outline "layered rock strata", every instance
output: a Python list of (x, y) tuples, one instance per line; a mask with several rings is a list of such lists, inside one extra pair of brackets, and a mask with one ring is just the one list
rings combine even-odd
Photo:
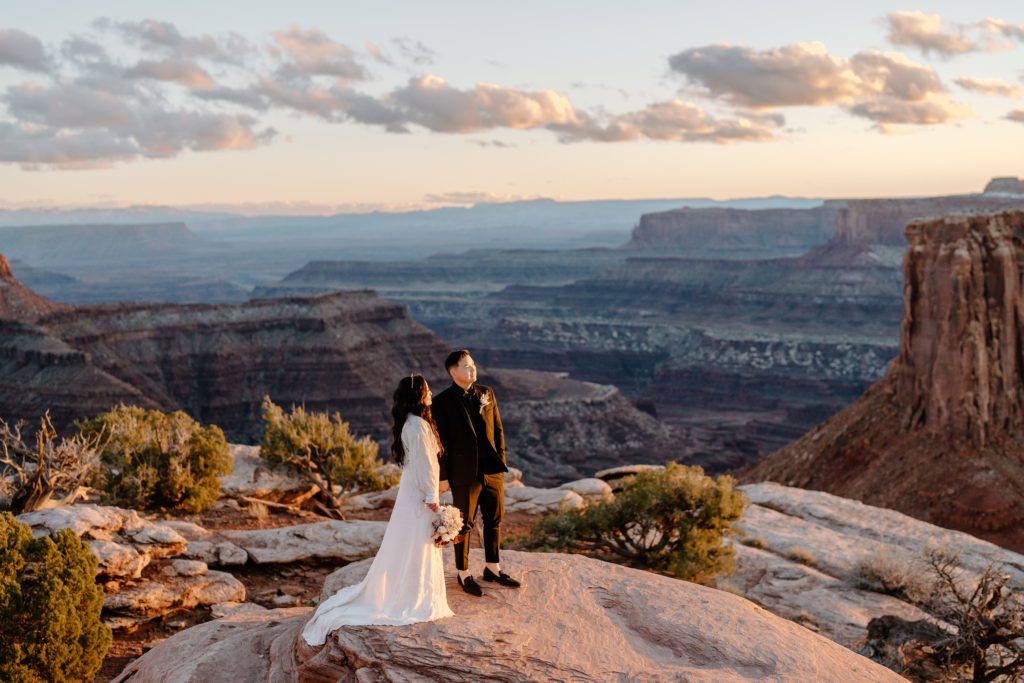
[[(231, 440), (256, 442), (262, 437), (261, 402), (266, 395), (283, 407), (302, 405), (309, 411), (339, 412), (356, 434), (369, 434), (383, 444), (391, 443), (390, 397), (397, 380), (412, 372), (423, 372), (437, 392), (451, 382), (441, 366), (450, 349), (426, 328), (410, 318), (404, 308), (365, 290), (311, 296), (253, 300), (241, 305), (129, 304), (46, 308), (42, 304), (11, 319), (0, 319), (0, 418), (34, 422), (48, 410), (58, 429), (71, 429), (74, 421), (94, 416), (121, 402), (169, 411), (183, 410), (202, 423), (218, 424)], [(674, 431), (639, 410), (613, 388), (569, 379), (563, 374), (498, 369), (481, 380), (495, 384), (504, 416), (508, 460), (523, 469), (528, 483), (551, 483), (584, 477), (603, 466), (636, 457), (662, 462), (678, 454)], [(10, 278), (8, 290), (33, 294)]]
[(1024, 416), (1021, 399), (1024, 381), (1024, 211), (980, 215), (960, 215), (911, 223), (905, 232), (910, 245), (903, 262), (904, 301), (899, 354), (884, 377), (852, 405), (741, 475), (745, 481), (771, 480), (794, 486), (818, 489), (896, 509), (939, 524), (973, 533), (1015, 550), (1024, 549)]

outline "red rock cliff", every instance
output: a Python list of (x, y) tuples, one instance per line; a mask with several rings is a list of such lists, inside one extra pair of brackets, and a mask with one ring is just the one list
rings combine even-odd
[(1024, 388), (1024, 368), (1022, 364), (1022, 326), (1024, 322), (1024, 221), (1020, 212), (986, 216), (960, 217), (911, 223), (906, 230), (910, 246), (904, 258), (904, 296), (900, 351), (893, 369), (896, 379), (896, 402), (903, 408), (908, 426), (922, 426), (934, 432), (943, 432), (983, 447), (994, 434), (1020, 431), (1024, 423), (1021, 393)]
[(1020, 552), (1024, 547), (1024, 415), (1021, 396), (1024, 389), (1024, 210), (984, 215), (959, 215), (913, 222), (905, 229), (909, 245), (903, 261), (904, 297), (899, 354), (885, 376), (856, 402), (799, 439), (740, 474), (744, 481), (767, 480), (830, 492), (899, 510), (926, 520), (973, 533)]

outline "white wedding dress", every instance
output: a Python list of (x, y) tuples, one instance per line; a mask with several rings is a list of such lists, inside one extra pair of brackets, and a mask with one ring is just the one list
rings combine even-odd
[(439, 449), (429, 424), (420, 417), (410, 414), (402, 430), (402, 441), (406, 455), (396, 501), (380, 547), (364, 579), (358, 584), (341, 589), (321, 604), (303, 630), (302, 636), (311, 645), (322, 645), (326, 640), (327, 634), (343, 626), (358, 625), (399, 625), (432, 620), (454, 615), (447, 602), (441, 550), (432, 543), (434, 513), (424, 505), (438, 502)]

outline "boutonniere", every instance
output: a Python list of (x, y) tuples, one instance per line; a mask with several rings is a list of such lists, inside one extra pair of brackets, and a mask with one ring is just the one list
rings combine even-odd
[(481, 392), (478, 398), (479, 404), (479, 411), (482, 416), (487, 406), (491, 405), (490, 395), (486, 392)]

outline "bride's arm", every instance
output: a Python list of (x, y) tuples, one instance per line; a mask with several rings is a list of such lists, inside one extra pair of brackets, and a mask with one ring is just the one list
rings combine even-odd
[(437, 451), (432, 434), (427, 424), (421, 420), (411, 421), (406, 422), (402, 437), (406, 453), (406, 463), (403, 476), (411, 477), (410, 483), (418, 490), (425, 505), (432, 507), (439, 503), (438, 492), (438, 470)]

